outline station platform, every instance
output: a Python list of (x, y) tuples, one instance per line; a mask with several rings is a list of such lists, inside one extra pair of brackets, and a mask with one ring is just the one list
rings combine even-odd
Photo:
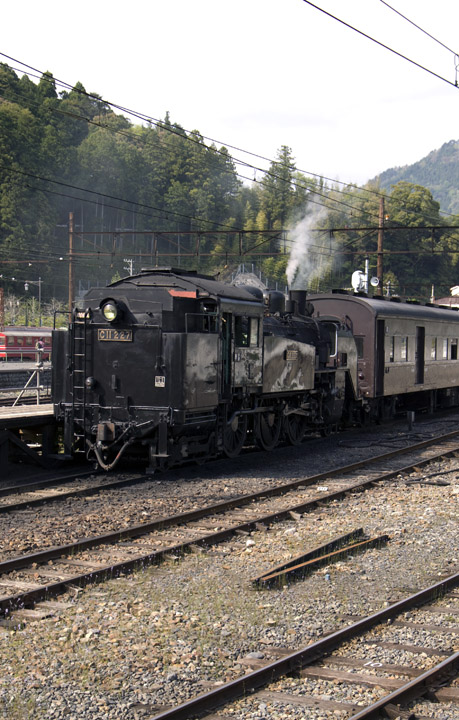
[(54, 420), (53, 409), (53, 404), (49, 403), (37, 405), (19, 405), (15, 407), (10, 407), (0, 408), (0, 430), (45, 424)]
[(0, 408), (0, 480), (6, 480), (12, 476), (19, 463), (29, 463), (49, 469), (51, 456), (55, 451), (58, 427), (54, 417), (53, 407), (51, 403), (36, 405), (19, 405), (15, 407)]

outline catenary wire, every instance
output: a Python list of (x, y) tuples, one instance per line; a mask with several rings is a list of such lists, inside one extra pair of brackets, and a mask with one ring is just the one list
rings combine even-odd
[[(174, 214), (188, 219), (199, 220), (203, 221), (207, 223), (218, 224), (213, 221), (202, 218), (198, 218), (190, 216), (183, 214), (173, 212), (175, 211), (164, 210), (150, 206), (146, 206), (157, 210), (165, 214), (166, 218), (163, 219), (168, 219), (168, 216)], [(330, 197), (330, 194), (324, 195), (316, 191), (316, 196), (321, 196), (325, 198), (328, 203), (333, 202), (336, 204), (340, 204), (352, 210), (361, 211), (361, 209), (348, 203), (344, 203), (334, 198)], [(278, 179), (284, 180), (273, 172), (267, 171), (262, 168), (256, 167), (245, 162), (237, 159), (232, 160), (238, 164), (242, 164), (253, 169), (272, 176)], [(105, 103), (100, 97), (86, 93), (86, 91), (81, 91), (78, 87), (77, 91), (90, 97), (100, 102)], [(121, 202), (125, 202), (131, 204), (138, 204), (134, 202), (136, 201), (126, 200), (122, 198), (118, 198), (113, 196), (107, 196)], [(74, 117), (80, 119), (90, 122), (89, 119), (79, 115), (71, 113), (63, 113)], [(306, 190), (311, 190), (308, 186), (301, 185), (293, 181), (292, 183), (293, 185)], [(309, 197), (309, 200), (319, 205), (323, 205), (329, 209), (330, 209), (329, 205), (326, 205), (315, 200), (311, 197)], [(116, 106), (111, 103), (106, 103), (123, 111), (128, 112), (132, 112), (124, 108), (120, 106)], [(110, 130), (116, 132), (116, 130), (100, 123), (93, 123), (101, 127), (105, 127)], [(42, 180), (48, 182), (58, 182), (44, 178), (41, 178), (35, 175), (36, 179)], [(83, 188), (77, 188), (81, 191), (93, 193), (96, 191), (90, 191)], [(238, 177), (241, 177), (245, 179), (250, 180), (251, 179), (238, 173)], [(336, 187), (330, 190), (330, 192), (343, 192), (336, 189)], [(192, 138), (193, 141), (203, 146), (203, 143)], [(68, 84), (61, 81), (58, 81), (67, 87), (72, 87)], [(186, 139), (190, 139), (187, 135), (179, 134)], [(147, 116), (142, 116), (138, 115), (139, 118), (147, 119)], [(348, 184), (348, 188), (353, 187), (359, 189), (356, 185), (350, 186)], [(132, 140), (133, 138), (131, 133), (128, 138)], [(366, 189), (360, 189), (367, 193), (369, 191)], [(162, 127), (169, 130), (163, 123)], [(104, 194), (99, 193), (94, 193), (102, 196)], [(0, 54), (6, 57), (10, 57), (1, 53)], [(417, 212), (413, 212), (413, 215), (417, 215)], [(323, 177), (313, 173), (313, 175), (317, 175), (319, 177)], [(231, 226), (221, 226), (229, 228)], [(208, 148), (204, 145), (205, 149), (210, 149)], [(381, 196), (381, 193), (375, 193), (377, 194)], [(84, 202), (83, 198), (79, 200)], [(252, 152), (248, 154), (254, 155)], [(236, 230), (235, 228), (231, 228), (232, 230)], [(324, 178), (333, 181), (329, 178)], [(369, 213), (370, 217), (373, 214)], [(59, 111), (57, 108), (56, 110), (58, 113)], [(123, 133), (127, 136), (127, 133)], [(241, 152), (247, 152), (246, 150)], [(121, 210), (124, 208), (118, 208)], [(407, 211), (411, 213), (413, 211)], [(26, 65), (25, 65), (27, 67), (31, 67)], [(298, 172), (302, 172), (301, 170)]]
[(435, 72), (422, 65), (374, 38), (350, 24), (311, 2), (310, 0), (301, 0), (306, 4), (319, 11), (360, 35), (373, 42), (384, 49), (407, 61), (422, 70), (444, 82), (456, 88), (458, 87), (457, 82), (453, 82), (447, 79)]
[[(139, 114), (117, 105), (103, 101), (100, 97), (77, 88), (76, 91), (79, 93), (89, 97), (98, 101), (116, 108), (122, 111), (136, 115), (140, 120), (147, 120), (157, 125), (170, 132), (174, 132), (180, 135), (180, 137), (198, 144), (207, 150), (211, 149), (194, 137), (175, 131), (163, 123), (145, 115)], [(72, 113), (66, 113), (56, 108), (55, 111), (62, 114), (84, 120), (87, 122), (109, 130), (115, 133), (123, 134), (131, 140), (139, 141), (139, 138), (133, 138), (132, 133), (128, 133), (112, 128), (111, 127), (101, 123), (96, 123), (88, 118)], [(264, 169), (236, 159), (230, 158), (237, 164), (242, 164), (250, 168), (268, 175), (277, 179), (283, 180), (283, 178), (274, 173), (270, 170), (264, 170)], [(320, 194), (318, 190), (316, 190), (316, 197), (323, 196), (328, 203), (333, 202), (336, 204), (340, 204), (342, 202), (330, 196), (330, 193), (346, 194), (346, 191), (339, 190), (335, 187), (330, 189), (327, 195)], [(366, 188), (358, 188), (358, 186), (348, 184), (348, 189), (353, 188), (366, 193), (371, 193), (383, 198), (383, 194), (374, 190)], [(310, 195), (309, 200), (317, 205), (325, 207), (329, 210), (332, 209), (329, 204), (321, 203), (316, 199), (313, 199)], [(292, 180), (292, 185), (300, 189), (310, 190), (310, 188)], [(343, 203), (343, 205), (360, 213), (362, 209), (348, 203)], [(328, 180), (331, 182), (341, 182), (339, 181), (334, 181), (333, 179), (321, 176), (315, 173), (309, 173), (317, 177)], [(418, 216), (418, 212), (407, 210), (405, 205), (398, 205), (414, 216)], [(166, 214), (166, 219), (168, 219), (168, 214), (173, 214), (173, 211), (162, 210), (158, 208), (157, 210)], [(240, 173), (236, 173), (237, 177), (250, 181), (252, 179), (245, 176)], [(71, 87), (69, 84), (62, 81), (56, 81), (67, 87)], [(377, 214), (367, 213), (368, 216), (377, 218)], [(183, 214), (182, 217), (186, 217), (188, 219), (196, 219)], [(215, 148), (211, 148), (217, 152), (222, 152)], [(270, 160), (262, 156), (258, 156), (268, 161)], [(303, 173), (308, 172), (303, 170), (297, 170)], [(218, 142), (209, 138), (205, 138), (211, 140), (211, 142)], [(442, 215), (449, 215), (441, 211), (440, 211)], [(206, 222), (213, 222), (209, 220), (202, 219)], [(160, 153), (164, 148), (159, 148)], [(248, 153), (248, 151), (241, 150), (245, 153)], [(188, 131), (182, 130), (185, 134)], [(23, 65), (30, 68), (32, 66)], [(280, 163), (278, 163), (282, 167), (284, 166)], [(252, 152), (248, 154), (254, 155)], [(132, 201), (124, 201), (128, 203)], [(19, 61), (15, 61), (23, 64)]]
[[(210, 150), (204, 143), (194, 137), (190, 137), (190, 132), (183, 129), (184, 134), (165, 125), (164, 122), (145, 114), (134, 111), (117, 104), (106, 101), (97, 95), (85, 91), (80, 88), (74, 88), (64, 81), (56, 79), (51, 75), (53, 81), (80, 94), (131, 115), (142, 121), (146, 121), (162, 128), (172, 134), (176, 134), (188, 141), (199, 145), (207, 150)], [(370, 188), (362, 188), (352, 183), (347, 183), (313, 172), (295, 168), (298, 172), (335, 183), (334, 192), (345, 194), (346, 192), (336, 188), (336, 184), (344, 185), (348, 188), (354, 188), (362, 192), (374, 194), (381, 197), (382, 193)], [(263, 160), (272, 163), (273, 161), (266, 157), (211, 138), (203, 135), (201, 137), (213, 143), (220, 143), (226, 147)], [(249, 168), (282, 180), (279, 176), (265, 169), (236, 158), (231, 158), (235, 164), (245, 166)], [(101, 123), (97, 123), (77, 114), (67, 113), (67, 114), (107, 129), (113, 132), (128, 135), (124, 132)], [(3, 53), (0, 53), (3, 56), (40, 74), (38, 69), (26, 64)], [(294, 181), (291, 183), (301, 189), (310, 189)], [(247, 180), (252, 180), (237, 172), (238, 177)], [(222, 153), (217, 148), (213, 148), (218, 153)], [(56, 108), (55, 112), (62, 112)], [(355, 207), (352, 209), (359, 210), (359, 208)], [(35, 75), (38, 79), (41, 75)], [(42, 73), (42, 77), (47, 74)], [(413, 215), (418, 214), (413, 211)]]
[(459, 57), (459, 53), (456, 52), (443, 43), (403, 14), (384, 0), (380, 0), (384, 5), (401, 17), (416, 28), (447, 50), (451, 53), (456, 57)]

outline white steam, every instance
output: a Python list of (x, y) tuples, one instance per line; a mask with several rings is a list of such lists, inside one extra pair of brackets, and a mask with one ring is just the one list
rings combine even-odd
[(334, 244), (327, 231), (317, 231), (317, 226), (327, 216), (327, 209), (323, 208), (315, 208), (309, 212), (289, 230), (290, 255), (286, 271), (288, 283), (291, 289), (311, 289), (318, 290), (318, 287), (313, 287), (328, 271), (331, 267), (334, 253)]

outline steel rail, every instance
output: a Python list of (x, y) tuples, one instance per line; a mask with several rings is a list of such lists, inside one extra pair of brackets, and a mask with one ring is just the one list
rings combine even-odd
[[(111, 544), (175, 526), (193, 522), (213, 514), (217, 515), (267, 497), (278, 495), (300, 485), (304, 484), (305, 480), (293, 483), (224, 501), (213, 505), (144, 523), (101, 535), (82, 539), (70, 544), (55, 547), (0, 562), (0, 575), (36, 563), (43, 563), (70, 554), (86, 550), (106, 544)], [(201, 541), (209, 545), (224, 541), (231, 535), (240, 531), (250, 532), (260, 525), (269, 525), (289, 518), (291, 512), (305, 512), (325, 503), (339, 499), (352, 492), (358, 492), (401, 473), (408, 472), (414, 465), (408, 465), (330, 493), (322, 494), (320, 496), (266, 515), (257, 517), (228, 529), (206, 535), (199, 539), (190, 541), (189, 546)], [(331, 477), (328, 473), (306, 479), (312, 484), (325, 477)], [(430, 462), (433, 458), (422, 461), (412, 463), (419, 467), (423, 462)], [(170, 549), (180, 548), (188, 544), (184, 543)], [(443, 452), (433, 457), (443, 457)], [(355, 466), (348, 466), (341, 471)]]
[[(20, 495), (28, 492), (32, 492), (44, 489), (52, 484), (56, 485), (60, 482), (69, 482), (92, 475), (96, 475), (97, 471), (93, 469), (89, 470), (89, 469), (60, 475), (56, 475), (50, 478), (44, 478), (40, 480), (29, 481), (18, 485), (8, 486), (0, 488), (0, 497), (7, 497), (11, 495), (18, 494)], [(5, 509), (12, 506), (0, 506), (0, 512), (5, 507)]]
[[(66, 591), (68, 585), (82, 586), (91, 582), (98, 582), (118, 574), (131, 571), (146, 564), (157, 564), (170, 554), (182, 555), (194, 546), (208, 547), (226, 541), (239, 532), (251, 532), (261, 525), (268, 525), (291, 517), (290, 512), (303, 513), (327, 502), (339, 499), (352, 492), (360, 492), (373, 485), (410, 469), (414, 465), (409, 465), (344, 488), (263, 516), (259, 516), (217, 532), (211, 533), (129, 560), (116, 563), (54, 583), (47, 584), (37, 589), (3, 598), (0, 602), (0, 612), (6, 613), (18, 608), (32, 605), (48, 595), (57, 595)], [(51, 560), (74, 554), (103, 545), (113, 544), (124, 540), (142, 536), (152, 532), (195, 521), (213, 514), (219, 514), (261, 498), (279, 494), (279, 487), (209, 506), (97, 536), (82, 539), (70, 544), (51, 548), (0, 562), (0, 574), (15, 571), (35, 563), (42, 564)], [(298, 481), (280, 487), (297, 487), (306, 481)], [(307, 479), (317, 483), (317, 477), (329, 477), (329, 473)], [(429, 458), (422, 461), (414, 461), (416, 467), (433, 459)], [(360, 461), (349, 467), (362, 466), (366, 461)], [(458, 431), (448, 435), (458, 435)], [(444, 451), (434, 457), (444, 455)]]
[[(98, 494), (101, 490), (118, 488), (139, 482), (147, 482), (149, 478), (143, 475), (133, 478), (113, 481), (85, 488), (78, 488), (71, 490), (61, 492), (57, 491), (55, 495), (49, 496), (45, 496), (18, 501), (14, 503), (0, 505), (0, 514), (12, 511), (17, 511), (29, 507), (35, 507), (55, 501), (67, 499), (72, 497), (87, 496)], [(53, 481), (43, 481), (35, 484), (36, 486), (28, 490), (21, 489), (22, 493), (33, 491), (37, 491), (53, 484)], [(74, 479), (86, 476), (94, 475), (98, 472), (93, 470), (85, 473), (78, 473)], [(5, 496), (13, 494), (8, 491)], [(66, 481), (72, 481), (71, 477)], [(0, 497), (3, 495), (0, 489)], [(10, 487), (5, 490), (9, 491)], [(54, 480), (55, 485), (57, 480)]]
[[(262, 497), (273, 497), (284, 494), (297, 487), (306, 484), (310, 485), (328, 478), (354, 471), (360, 468), (428, 447), (437, 443), (448, 442), (459, 434), (459, 429), (438, 437), (423, 441), (379, 455), (344, 466), (277, 486), (238, 497), (220, 504), (221, 509), (215, 512), (220, 512), (242, 504), (247, 504)], [(33, 498), (15, 503), (0, 505), (0, 514), (18, 510), (81, 495), (96, 494), (103, 489), (112, 489), (140, 482), (147, 482), (151, 480), (151, 476), (139, 475), (138, 477), (114, 481), (104, 484), (97, 485), (91, 488), (70, 490), (66, 492), (58, 493), (54, 496), (50, 497)], [(23, 492), (29, 492), (28, 488), (38, 490), (53, 484), (53, 480), (38, 481), (37, 486), (29, 485), (18, 488)], [(452, 448), (438, 454), (438, 456), (417, 462), (417, 467), (429, 462), (437, 457), (441, 457), (458, 449)], [(14, 494), (14, 487), (0, 489), (0, 497)], [(79, 473), (79, 478), (87, 474), (95, 474), (95, 470)], [(398, 474), (402, 470), (397, 470), (394, 474)]]
[(409, 682), (390, 694), (382, 698), (358, 713), (349, 718), (349, 720), (376, 720), (381, 717), (381, 712), (387, 705), (392, 704), (398, 705), (409, 702), (423, 695), (430, 690), (430, 686), (446, 674), (450, 674), (456, 671), (459, 667), (459, 651), (452, 655), (421, 675)]
[(269, 574), (276, 573), (291, 568), (300, 563), (308, 561), (343, 547), (348, 542), (355, 542), (364, 537), (364, 532), (363, 528), (356, 528), (356, 529), (337, 537), (306, 552), (274, 567), (260, 575), (252, 578), (251, 582), (256, 584), (260, 580)]
[(289, 577), (297, 579), (299, 576), (303, 576), (308, 572), (324, 564), (330, 564), (339, 560), (353, 553), (364, 551), (371, 548), (380, 547), (385, 543), (389, 541), (389, 536), (385, 533), (384, 535), (363, 540), (340, 548), (297, 564), (291, 565), (278, 571), (268, 571), (256, 579), (252, 580), (252, 582), (261, 586), (267, 587), (276, 583), (280, 584)]
[(425, 604), (433, 599), (437, 599), (440, 595), (459, 584), (459, 573), (408, 597), (351, 625), (334, 632), (304, 648), (280, 659), (264, 667), (186, 702), (176, 707), (152, 716), (148, 720), (187, 720), (207, 714), (219, 707), (242, 697), (290, 673), (301, 670), (304, 666), (316, 661), (346, 641), (414, 606)]

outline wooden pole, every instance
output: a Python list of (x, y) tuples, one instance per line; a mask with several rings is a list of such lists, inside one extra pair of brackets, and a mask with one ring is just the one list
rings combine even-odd
[(378, 234), (377, 257), (377, 276), (379, 280), (379, 284), (378, 293), (382, 297), (384, 293), (383, 286), (383, 250), (384, 216), (384, 197), (381, 197), (379, 207), (379, 219)]
[(69, 212), (69, 282), (68, 295), (69, 317), (69, 323), (73, 322), (72, 321), (72, 315), (74, 292), (74, 279), (73, 256), (73, 243), (74, 223), (74, 219), (73, 212)]

